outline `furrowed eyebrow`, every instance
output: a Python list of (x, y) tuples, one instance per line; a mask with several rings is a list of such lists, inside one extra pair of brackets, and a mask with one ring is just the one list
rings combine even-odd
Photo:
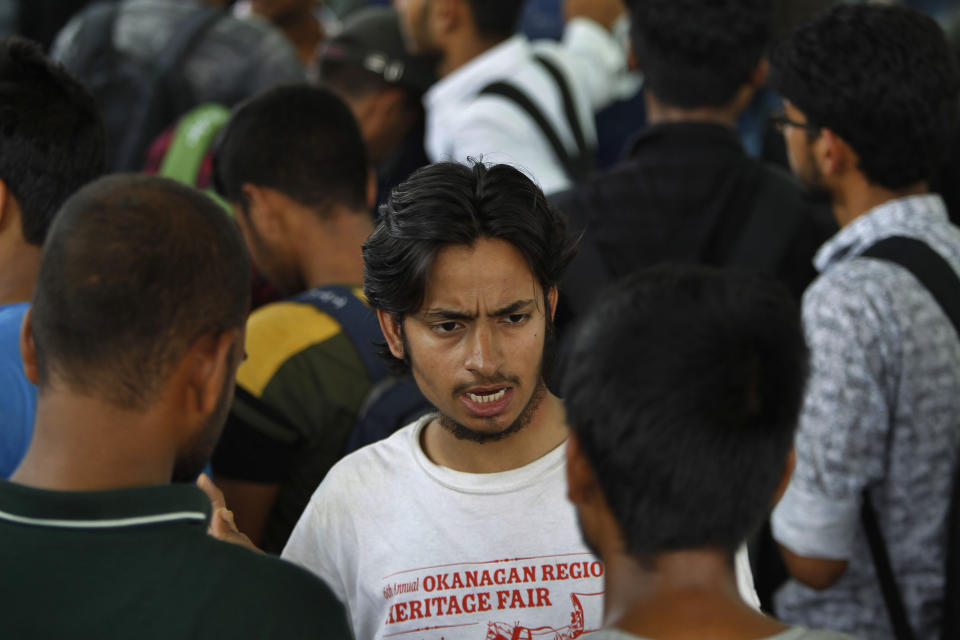
[(535, 301), (531, 299), (527, 300), (523, 300), (517, 301), (507, 306), (495, 311), (490, 314), (490, 317), (496, 317), (508, 315), (518, 312), (532, 305)]
[[(431, 309), (420, 315), (424, 321), (430, 321), (470, 320), (475, 318), (474, 314), (459, 311), (443, 309)], [(534, 304), (535, 300), (529, 299), (514, 302), (502, 308), (496, 310), (490, 313), (488, 317), (499, 317), (516, 313)]]

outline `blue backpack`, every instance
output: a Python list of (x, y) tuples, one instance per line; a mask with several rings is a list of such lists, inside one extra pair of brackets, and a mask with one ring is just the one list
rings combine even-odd
[(377, 345), (384, 342), (376, 316), (348, 287), (336, 285), (312, 289), (297, 296), (293, 300), (310, 304), (334, 318), (340, 325), (353, 344), (364, 363), (372, 383), (348, 438), (343, 455), (387, 437), (399, 429), (420, 417), (434, 410), (411, 379), (397, 377), (390, 374), (384, 361), (377, 352)]

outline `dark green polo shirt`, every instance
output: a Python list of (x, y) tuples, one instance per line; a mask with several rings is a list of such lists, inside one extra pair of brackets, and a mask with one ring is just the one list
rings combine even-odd
[(191, 485), (176, 485), (98, 492), (54, 492), (0, 481), (0, 638), (166, 638), (350, 638), (342, 607), (322, 582), (297, 566), (212, 539), (206, 533), (211, 508), (203, 492)]

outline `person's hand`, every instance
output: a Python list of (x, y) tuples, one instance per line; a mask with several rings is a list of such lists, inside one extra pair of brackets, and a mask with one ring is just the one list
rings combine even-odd
[(223, 493), (206, 474), (201, 474), (197, 480), (197, 485), (208, 497), (212, 506), (212, 514), (208, 531), (209, 535), (219, 540), (245, 547), (251, 550), (262, 553), (251, 541), (248, 536), (239, 531), (235, 524), (233, 514), (226, 506)]
[(564, 0), (564, 14), (566, 22), (578, 17), (587, 18), (596, 22), (608, 30), (612, 30), (618, 18), (627, 12), (623, 0)]

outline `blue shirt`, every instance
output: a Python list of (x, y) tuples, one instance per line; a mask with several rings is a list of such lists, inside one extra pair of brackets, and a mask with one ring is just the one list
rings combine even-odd
[(25, 454), (31, 438), (36, 406), (37, 388), (26, 379), (19, 349), (19, 334), (23, 316), (29, 307), (29, 302), (0, 306), (0, 479), (7, 479), (19, 464)]

